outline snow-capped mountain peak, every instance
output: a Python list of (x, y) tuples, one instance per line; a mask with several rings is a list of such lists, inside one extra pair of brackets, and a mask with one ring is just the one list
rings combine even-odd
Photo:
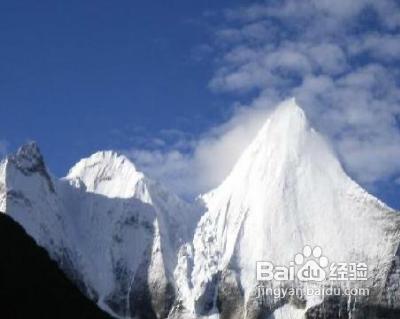
[[(305, 245), (319, 246), (330, 260), (354, 262), (369, 261), (370, 275), (379, 268), (383, 273), (387, 272), (391, 261), (396, 252), (399, 240), (399, 216), (377, 199), (367, 193), (346, 174), (337, 158), (323, 137), (311, 127), (303, 110), (291, 99), (282, 103), (271, 114), (255, 138), (243, 153), (229, 175), (219, 187), (203, 196), (207, 211), (201, 219), (194, 237), (194, 266), (192, 274), (193, 294), (197, 308), (202, 308), (216, 298), (221, 298), (214, 288), (216, 278), (233, 273), (238, 291), (243, 289), (245, 303), (249, 300), (257, 284), (255, 273), (256, 262), (262, 260), (271, 262), (276, 265), (288, 265)], [(219, 282), (220, 287), (225, 282)]]
[(95, 193), (110, 197), (128, 198), (141, 195), (143, 200), (150, 201), (145, 198), (146, 194), (136, 194), (144, 189), (138, 189), (138, 183), (144, 180), (144, 175), (136, 169), (135, 165), (125, 156), (113, 151), (101, 151), (81, 160), (71, 168), (66, 178), (70, 180), (79, 180), (85, 185), (86, 191)]
[[(15, 155), (9, 156), (6, 161), (10, 165), (18, 172), (28, 177), (34, 174), (37, 174), (44, 178), (48, 186), (50, 191), (54, 192), (55, 191), (52, 179), (46, 167), (43, 156), (36, 142), (32, 141), (21, 146), (18, 150)], [(10, 176), (11, 179), (14, 176)]]
[(42, 155), (38, 146), (35, 142), (29, 142), (19, 148), (16, 154), (9, 156), (0, 163), (0, 199), (0, 207), (3, 211), (21, 224), (25, 229), (36, 241), (40, 245), (47, 248), (51, 256), (54, 257), (60, 252), (61, 247), (66, 247), (65, 243), (69, 238), (64, 229), (63, 212), (62, 205), (57, 193), (57, 181), (50, 174), (47, 169)]
[[(333, 152), (322, 136), (317, 133), (310, 125), (302, 108), (296, 104), (295, 99), (291, 99), (281, 104), (280, 104), (267, 120), (254, 139), (243, 153), (227, 178), (217, 189), (224, 188), (234, 184), (232, 180), (244, 179), (253, 183), (257, 180), (263, 183), (266, 179), (270, 180), (279, 173), (290, 174), (286, 169), (294, 169), (301, 160), (307, 160), (317, 167), (325, 166), (327, 160), (336, 171), (342, 170), (340, 164)], [(244, 188), (242, 184), (237, 186), (244, 190), (251, 191), (254, 187)]]

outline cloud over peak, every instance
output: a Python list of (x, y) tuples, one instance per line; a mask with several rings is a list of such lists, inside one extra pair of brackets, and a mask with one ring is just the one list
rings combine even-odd
[(349, 170), (362, 182), (372, 183), (387, 178), (400, 171), (400, 162), (396, 160), (400, 154), (400, 135), (398, 119), (400, 112), (400, 78), (398, 70), (400, 63), (400, 8), (398, 3), (389, 0), (379, 1), (360, 0), (352, 1), (303, 1), (288, 0), (277, 2), (265, 2), (225, 11), (225, 19), (216, 34), (222, 43), (217, 68), (209, 84), (213, 90), (226, 92), (255, 91), (255, 99), (261, 95), (264, 100), (275, 101), (291, 96), (296, 96), (317, 127), (330, 138)]
[(253, 137), (264, 121), (270, 109), (279, 102), (294, 95), (315, 126), (329, 139), (351, 174), (361, 182), (371, 184), (400, 175), (400, 86), (400, 7), (398, 2), (390, 0), (340, 0), (336, 1), (320, 0), (287, 0), (283, 1), (267, 1), (236, 8), (230, 8), (220, 13), (219, 25), (214, 28), (214, 44), (207, 44), (214, 55), (215, 71), (208, 85), (216, 93), (234, 93), (238, 100), (231, 119), (207, 132), (200, 137), (181, 140), (181, 145), (190, 145), (183, 150), (180, 146), (162, 151), (135, 149), (130, 154), (152, 175), (165, 181), (182, 193), (194, 193), (205, 191), (219, 183), (227, 174), (240, 154)]

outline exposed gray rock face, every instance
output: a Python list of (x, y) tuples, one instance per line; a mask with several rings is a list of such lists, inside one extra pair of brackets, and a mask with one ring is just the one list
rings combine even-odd
[(51, 178), (45, 166), (44, 159), (36, 142), (30, 142), (30, 143), (23, 145), (18, 151), (15, 156), (11, 156), (8, 158), (9, 162), (15, 166), (23, 175), (29, 176), (34, 174), (38, 174), (42, 176), (46, 181), (48, 185), (50, 191), (55, 192), (55, 189)]

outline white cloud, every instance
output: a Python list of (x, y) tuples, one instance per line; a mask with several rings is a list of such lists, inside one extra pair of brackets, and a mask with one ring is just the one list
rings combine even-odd
[(244, 149), (251, 141), (263, 124), (275, 102), (271, 101), (264, 101), (259, 103), (255, 101), (253, 107), (238, 106), (231, 118), (227, 122), (212, 129), (197, 140), (187, 140), (167, 151), (136, 149), (128, 150), (127, 154), (148, 174), (153, 178), (163, 181), (167, 185), (171, 186), (175, 191), (189, 198), (195, 196), (216, 186), (225, 178)]
[(345, 54), (341, 48), (337, 45), (332, 43), (323, 43), (315, 45), (309, 48), (310, 59), (314, 62), (317, 68), (320, 68), (322, 73), (335, 75), (345, 71), (348, 67), (346, 59)]
[(385, 62), (390, 61), (400, 61), (400, 35), (373, 33), (359, 39), (355, 39), (353, 43), (350, 44), (350, 49), (353, 54), (369, 53), (375, 58), (379, 59)]
[[(397, 69), (400, 58), (400, 8), (396, 1), (386, 0), (340, 0), (336, 1), (320, 0), (287, 0), (278, 2), (265, 2), (225, 11), (220, 26), (215, 32), (216, 44), (211, 51), (216, 55), (217, 67), (209, 85), (212, 90), (237, 93), (244, 92), (253, 96), (251, 104), (237, 107), (230, 120), (206, 133), (198, 139), (185, 137), (180, 140), (180, 144), (164, 151), (134, 150), (130, 153), (148, 173), (172, 186), (180, 193), (189, 194), (205, 191), (218, 184), (225, 177), (244, 148), (250, 141), (264, 121), (271, 107), (289, 96), (295, 96), (310, 118), (313, 124), (330, 139), (349, 171), (361, 182), (372, 183), (400, 176), (400, 133), (399, 129), (400, 107), (400, 73)], [(375, 21), (361, 21), (366, 17), (374, 17)]]
[[(370, 183), (389, 178), (400, 171), (400, 136), (398, 120), (400, 113), (400, 79), (396, 63), (400, 62), (400, 39), (399, 26), (400, 6), (394, 1), (376, 1), (362, 0), (348, 1), (306, 0), (302, 1), (288, 0), (287, 1), (259, 4), (227, 11), (226, 15), (227, 19), (222, 29), (241, 36), (231, 37), (221, 52), (220, 64), (209, 84), (213, 89), (218, 91), (250, 91), (256, 89), (262, 97), (273, 100), (280, 97), (296, 96), (301, 105), (305, 108), (313, 123), (330, 138), (348, 168), (360, 181)], [(277, 37), (276, 29), (272, 30), (270, 35), (256, 41), (254, 36), (245, 37), (247, 25), (269, 25), (272, 21), (281, 27)], [(367, 16), (373, 16), (374, 12), (377, 19), (371, 27), (359, 20)]]

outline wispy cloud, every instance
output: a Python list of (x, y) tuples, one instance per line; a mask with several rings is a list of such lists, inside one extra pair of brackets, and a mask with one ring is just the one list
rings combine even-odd
[(249, 91), (256, 90), (256, 94), (268, 100), (274, 101), (293, 95), (306, 110), (316, 126), (325, 133), (336, 147), (348, 168), (360, 181), (370, 183), (390, 177), (400, 171), (400, 136), (398, 118), (400, 114), (400, 95), (398, 66), (400, 62), (400, 6), (394, 1), (370, 1), (366, 0), (344, 1), (288, 1), (258, 4), (226, 11), (224, 23), (216, 35), (225, 43), (221, 47), (218, 67), (209, 85), (214, 91)]
[(400, 173), (400, 133), (399, 129), (400, 109), (400, 71), (400, 7), (396, 1), (388, 0), (340, 0), (336, 1), (320, 0), (288, 0), (277, 2), (265, 2), (227, 10), (221, 13), (220, 25), (216, 28), (214, 46), (206, 49), (215, 55), (216, 70), (208, 85), (215, 92), (234, 93), (240, 100), (240, 92), (252, 97), (252, 101), (244, 105), (239, 103), (231, 119), (197, 139), (185, 137), (180, 140), (181, 146), (159, 151), (136, 149), (130, 152), (136, 161), (155, 177), (163, 180), (182, 193), (193, 193), (204, 191), (220, 182), (229, 171), (239, 155), (261, 125), (271, 107), (287, 97), (295, 96), (310, 117), (313, 124), (329, 138), (350, 172), (361, 182), (372, 183), (394, 177)]
[(264, 122), (270, 109), (265, 107), (264, 102), (251, 108), (238, 105), (229, 121), (213, 128), (200, 137), (195, 138), (178, 131), (171, 132), (167, 131), (162, 132), (158, 138), (163, 141), (165, 134), (173, 134), (177, 138), (175, 143), (167, 149), (152, 149), (134, 148), (125, 152), (151, 177), (162, 181), (183, 196), (191, 197), (215, 187), (230, 171), (242, 151), (255, 135)]

